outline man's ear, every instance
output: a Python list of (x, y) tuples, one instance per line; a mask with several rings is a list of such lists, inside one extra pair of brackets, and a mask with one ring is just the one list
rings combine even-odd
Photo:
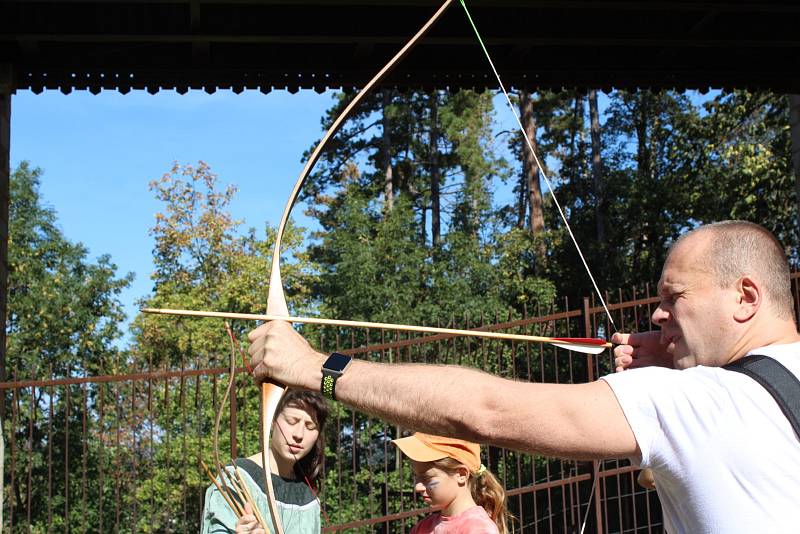
[(738, 322), (746, 322), (754, 317), (763, 302), (763, 293), (761, 283), (755, 278), (747, 275), (740, 278), (736, 283), (736, 288), (738, 301), (737, 306), (734, 312), (734, 319)]

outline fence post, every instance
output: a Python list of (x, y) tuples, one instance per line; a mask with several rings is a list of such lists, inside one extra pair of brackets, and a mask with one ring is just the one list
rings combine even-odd
[[(596, 490), (592, 492), (595, 511), (596, 530), (597, 534), (602, 534), (602, 521), (600, 487), (600, 462), (595, 459), (592, 463), (592, 473), (591, 484)], [(584, 331), (586, 337), (595, 337), (592, 325), (592, 317), (590, 311), (590, 301), (588, 297), (584, 297), (582, 313), (584, 320)], [(592, 382), (596, 379), (594, 370), (595, 368), (595, 355), (587, 354), (587, 382)]]
[[(14, 80), (13, 65), (4, 62), (0, 67), (0, 317), (5, 325), (7, 310), (8, 254), (9, 200), (11, 131), (10, 127), (11, 115), (11, 97), (14, 90)], [(0, 381), (5, 382), (7, 378), (6, 359), (6, 333), (4, 327), (0, 332)], [(5, 391), (0, 398), (0, 419), (6, 420)]]

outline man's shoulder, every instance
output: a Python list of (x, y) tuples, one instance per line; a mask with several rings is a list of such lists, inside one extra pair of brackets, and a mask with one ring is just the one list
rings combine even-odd
[(664, 401), (671, 402), (682, 399), (713, 396), (715, 391), (727, 392), (739, 377), (729, 377), (735, 374), (718, 367), (697, 366), (680, 370), (662, 367), (651, 367), (639, 368), (611, 374), (601, 377), (613, 390), (620, 404), (631, 403), (640, 404), (644, 399), (648, 398), (657, 403)]
[(773, 344), (749, 350), (747, 355), (764, 355), (772, 358), (778, 361), (797, 375), (800, 374), (800, 342), (789, 343)]
[(670, 368), (654, 366), (624, 370), (626, 371), (612, 373), (605, 375), (599, 378), (610, 384), (613, 388), (617, 385), (634, 384), (643, 385), (652, 382), (656, 382), (663, 383), (681, 379), (683, 371), (677, 370)]
[(795, 358), (800, 360), (800, 341), (793, 343), (775, 343), (747, 351), (748, 356), (755, 354), (762, 354), (771, 358), (779, 359), (788, 358)]

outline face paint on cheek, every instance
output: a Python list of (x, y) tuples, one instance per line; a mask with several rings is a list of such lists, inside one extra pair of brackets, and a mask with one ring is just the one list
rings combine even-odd
[(429, 494), (431, 494), (439, 484), (439, 481), (431, 481), (425, 484), (426, 492)]

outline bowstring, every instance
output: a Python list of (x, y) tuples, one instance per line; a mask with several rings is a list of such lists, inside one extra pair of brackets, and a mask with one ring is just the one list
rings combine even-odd
[(565, 226), (586, 271), (592, 283), (593, 287), (612, 326), (616, 331), (616, 327), (609, 309), (593, 276), (586, 260), (569, 224), (562, 208), (554, 193), (554, 189), (534, 148), (531, 140), (525, 131), (518, 114), (503, 83), (477, 28), (472, 18), (464, 0), (460, 0), (467, 18), (488, 61), (511, 111), (531, 153), (538, 167), (540, 173), (546, 184), (551, 197)]
[[(616, 332), (616, 327), (613, 318), (577, 241), (568, 222), (565, 214), (555, 194), (554, 189), (535, 150), (533, 144), (523, 126), (520, 118), (503, 83), (485, 44), (471, 16), (465, 0), (459, 0), (463, 8), (469, 23), (473, 30), (480, 46), (486, 57), (502, 92), (534, 160), (538, 167), (540, 173), (546, 184), (551, 197), (565, 226), (597, 295), (612, 327)], [(598, 462), (593, 483), (591, 487), (587, 510), (579, 533), (583, 534), (587, 523), (593, 495), (599, 479), (598, 475), (600, 463)]]
[[(316, 491), (311, 483), (296, 454), (297, 453), (291, 452), (295, 460), (295, 465), (300, 471), (307, 486), (318, 503), (327, 523), (331, 525), (330, 519)], [(273, 422), (286, 443), (289, 444), (289, 441), (280, 425), (276, 422)]]
[(588, 518), (592, 507), (592, 500), (594, 496), (595, 490), (598, 484), (599, 478), (599, 473), (602, 461), (598, 461), (594, 469), (594, 480), (592, 484), (589, 496), (587, 502), (587, 507), (581, 527), (579, 534), (584, 534), (585, 529), (588, 522)]

